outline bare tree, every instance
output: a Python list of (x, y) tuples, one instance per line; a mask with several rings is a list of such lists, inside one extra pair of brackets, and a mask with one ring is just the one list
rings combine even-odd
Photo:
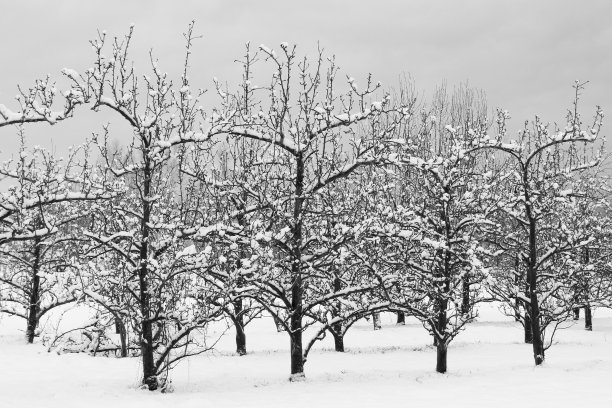
[(476, 315), (474, 307), (481, 299), (478, 295), (480, 285), (487, 275), (482, 264), (483, 252), (480, 242), (480, 231), (488, 224), (487, 215), (491, 210), (483, 199), (487, 194), (489, 179), (487, 161), (479, 157), (472, 144), (476, 136), (474, 129), (481, 131), (489, 126), (485, 112), (480, 109), (482, 101), (474, 91), (460, 87), (450, 99), (443, 90), (438, 93), (431, 106), (421, 108), (421, 114), (404, 128), (404, 137), (395, 141), (397, 154), (392, 165), (378, 170), (375, 187), (371, 189), (376, 204), (373, 208), (373, 220), (368, 232), (371, 241), (361, 251), (362, 262), (369, 267), (381, 282), (392, 309), (400, 310), (418, 319), (433, 337), (437, 350), (436, 371), (443, 373), (447, 371), (447, 350), (450, 343)]
[(14, 183), (0, 198), (0, 253), (5, 267), (0, 280), (0, 288), (2, 292), (3, 312), (21, 317), (27, 320), (26, 338), (29, 343), (33, 342), (40, 319), (51, 310), (77, 300), (75, 274), (66, 259), (73, 250), (79, 239), (70, 233), (72, 225), (86, 214), (86, 209), (78, 203), (107, 199), (113, 195), (103, 179), (91, 174), (87, 162), (87, 154), (80, 149), (73, 149), (65, 162), (39, 147), (30, 151), (25, 148), (22, 132), (22, 145), (17, 159), (6, 162), (0, 169), (0, 174)]
[(520, 284), (513, 294), (527, 309), (531, 328), (534, 359), (536, 365), (540, 365), (544, 360), (545, 346), (544, 339), (546, 329), (550, 324), (554, 328), (570, 315), (572, 302), (565, 297), (573, 290), (567, 286), (573, 282), (571, 264), (580, 254), (575, 252), (588, 244), (589, 238), (579, 230), (570, 230), (560, 208), (570, 208), (576, 203), (571, 198), (579, 193), (573, 180), (586, 169), (596, 166), (599, 161), (597, 153), (593, 156), (578, 154), (577, 146), (591, 143), (597, 138), (602, 124), (603, 112), (597, 108), (592, 124), (586, 130), (578, 110), (579, 96), (585, 84), (576, 82), (574, 105), (567, 115), (567, 125), (563, 128), (552, 128), (537, 117), (531, 125), (527, 122), (519, 134), (520, 140), (506, 141), (508, 112), (498, 110), (497, 125), (497, 135), (491, 140), (487, 134), (480, 134), (478, 143), (482, 149), (490, 149), (508, 154), (513, 163), (505, 177), (513, 187), (506, 190), (507, 196), (498, 204), (503, 217), (510, 217), (520, 226), (507, 232), (506, 245), (515, 247), (514, 253), (518, 254), (525, 269), (526, 295)]
[[(291, 349), (291, 378), (295, 380), (304, 377), (304, 348), (302, 342), (304, 319), (319, 303), (351, 293), (350, 289), (318, 299), (306, 299), (306, 287), (313, 276), (315, 265), (329, 256), (329, 251), (314, 252), (319, 240), (313, 229), (320, 221), (316, 206), (318, 195), (336, 181), (345, 178), (361, 167), (371, 165), (384, 158), (387, 151), (385, 140), (397, 129), (398, 121), (410, 110), (391, 107), (390, 96), (383, 96), (378, 102), (371, 99), (380, 86), (369, 79), (365, 88), (361, 91), (352, 78), (348, 78), (345, 92), (338, 92), (338, 69), (333, 58), (325, 60), (321, 51), (315, 60), (298, 59), (295, 48), (283, 43), (278, 53), (262, 45), (257, 53), (248, 52), (243, 62), (244, 76), (240, 91), (232, 95), (219, 84), (217, 90), (222, 99), (222, 106), (231, 106), (236, 112), (229, 135), (235, 138), (253, 139), (266, 148), (261, 161), (262, 174), (266, 174), (264, 204), (259, 210), (262, 227), (257, 241), (271, 252), (261, 255), (260, 264), (266, 255), (272, 266), (260, 268), (248, 281), (260, 289), (253, 294), (269, 312), (279, 320), (290, 337)], [(264, 87), (255, 86), (253, 74), (254, 66), (260, 56), (271, 64), (273, 72), (270, 84)], [(255, 195), (260, 195), (255, 186), (249, 185), (249, 190)], [(343, 242), (342, 235), (334, 239)]]
[[(138, 305), (137, 310), (132, 310), (133, 328), (139, 337), (143, 366), (143, 382), (151, 391), (167, 384), (168, 369), (184, 357), (201, 352), (209, 346), (197, 343), (191, 332), (218, 318), (222, 305), (222, 286), (209, 273), (214, 265), (208, 263), (210, 251), (195, 246), (188, 238), (204, 224), (215, 223), (208, 216), (205, 197), (193, 195), (198, 189), (189, 187), (198, 182), (186, 180), (181, 172), (180, 147), (188, 141), (206, 141), (212, 134), (202, 133), (205, 126), (224, 122), (217, 112), (208, 117), (200, 105), (203, 90), (191, 89), (188, 74), (189, 58), (194, 37), (192, 23), (186, 35), (186, 55), (183, 72), (177, 85), (161, 69), (151, 54), (151, 74), (138, 77), (128, 55), (133, 29), (123, 38), (114, 38), (109, 44), (105, 32), (90, 42), (96, 54), (93, 68), (81, 74), (69, 71), (73, 86), (92, 106), (93, 110), (108, 109), (131, 127), (132, 136), (123, 152), (113, 149), (109, 141), (111, 133), (109, 124), (93, 140), (101, 157), (99, 172), (125, 186), (117, 202), (112, 204), (112, 212), (95, 211), (91, 229), (83, 232), (91, 241), (87, 256), (97, 256), (113, 250), (131, 271), (124, 285)], [(119, 222), (107, 222), (110, 215), (119, 218)], [(111, 52), (107, 58), (102, 52), (109, 47)]]

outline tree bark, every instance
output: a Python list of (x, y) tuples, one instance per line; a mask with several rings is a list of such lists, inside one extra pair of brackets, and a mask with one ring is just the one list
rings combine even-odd
[(157, 389), (159, 385), (156, 375), (154, 356), (153, 337), (153, 326), (151, 321), (150, 298), (148, 280), (148, 266), (149, 224), (151, 216), (151, 203), (149, 200), (151, 193), (151, 159), (149, 158), (148, 149), (143, 152), (143, 159), (145, 163), (144, 169), (142, 205), (143, 213), (141, 224), (141, 231), (142, 237), (139, 258), (141, 265), (139, 269), (139, 278), (141, 322), (141, 348), (143, 367), (143, 384), (147, 385), (148, 389), (152, 391)]
[(573, 311), (573, 320), (579, 320), (580, 316), (580, 308), (574, 308)]
[[(531, 309), (529, 304), (525, 304), (524, 321), (524, 342), (527, 344), (532, 344), (533, 340), (533, 335), (531, 323)], [(525, 280), (525, 296), (529, 298), (529, 283)]]
[(403, 312), (397, 312), (397, 324), (401, 325), (405, 325), (405, 313)]
[(592, 331), (592, 311), (590, 305), (587, 303), (584, 308), (585, 320), (585, 330), (590, 331)]
[(539, 305), (537, 295), (537, 274), (536, 263), (537, 259), (536, 242), (536, 222), (531, 213), (531, 208), (527, 204), (527, 214), (530, 221), (529, 232), (529, 260), (527, 274), (529, 288), (530, 310), (532, 341), (534, 360), (536, 366), (542, 364), (545, 358), (542, 334), (540, 328), (540, 316)]
[(448, 306), (451, 280), (450, 251), (450, 226), (447, 207), (443, 205), (442, 218), (445, 224), (445, 236), (448, 247), (444, 249), (444, 260), (443, 269), (439, 271), (437, 275), (443, 278), (443, 284), (440, 288), (440, 292), (437, 296), (435, 311), (437, 312), (436, 329), (437, 334), (433, 336), (437, 352), (437, 358), (436, 371), (444, 374), (447, 370), (447, 341), (446, 332), (448, 321), (447, 310)]
[[(438, 337), (438, 335), (434, 335), (434, 345), (437, 350), (437, 360), (436, 371), (440, 373), (445, 373), (447, 368), (447, 346), (446, 342)], [(436, 331), (441, 334), (445, 333), (448, 319), (446, 311), (448, 304), (448, 300), (441, 296), (437, 301), (437, 314)], [(449, 288), (449, 283), (447, 278), (444, 287), (447, 291)]]
[(343, 336), (343, 335), (340, 328), (340, 333), (335, 330), (337, 329), (333, 329), (332, 332), (334, 339), (335, 351), (338, 352), (345, 352)]
[(116, 333), (120, 335), (120, 344), (121, 348), (120, 353), (121, 357), (127, 357), (128, 353), (127, 346), (127, 334), (125, 326), (122, 321), (118, 318), (116, 316), (115, 321), (115, 325)]
[(244, 321), (243, 312), (242, 314), (243, 309), (242, 300), (237, 300), (233, 302), (235, 316), (234, 323), (236, 331), (236, 351), (238, 355), (242, 356), (247, 354), (246, 347), (246, 338)]
[(238, 355), (242, 356), (247, 354), (246, 347), (246, 336), (244, 328), (244, 325), (240, 324), (238, 324), (234, 327), (236, 327), (236, 351)]
[(39, 274), (40, 270), (40, 259), (41, 255), (40, 248), (40, 238), (36, 238), (34, 241), (34, 258), (32, 268), (32, 283), (29, 301), (28, 315), (26, 333), (26, 338), (28, 343), (33, 343), (36, 329), (38, 324), (40, 309), (40, 278)]
[[(242, 298), (239, 298), (233, 301), (233, 311), (235, 316), (234, 323), (236, 331), (236, 351), (239, 356), (247, 355), (246, 344), (246, 339), (244, 317), (243, 313), (244, 309)], [(243, 247), (240, 252), (240, 257), (237, 261), (236, 265), (238, 268), (242, 267), (242, 259), (248, 256)], [(242, 227), (246, 226), (245, 214), (242, 214), (237, 217), (238, 224)], [(245, 283), (243, 277), (239, 277), (237, 283), (239, 287), (243, 287)], [(248, 199), (246, 191), (242, 194), (243, 202), (246, 203)], [(245, 211), (244, 204), (239, 206), (240, 210)]]
[(381, 327), (380, 318), (380, 313), (376, 312), (372, 314), (373, 322), (373, 329), (375, 330), (379, 330), (383, 327)]
[[(584, 291), (585, 297), (584, 295), (585, 301), (584, 311), (585, 317), (585, 330), (592, 331), (592, 312), (589, 301), (589, 286), (588, 282), (589, 281), (585, 282)], [(584, 258), (585, 264), (590, 264), (590, 254), (588, 248), (589, 247), (585, 247), (584, 252)]]
[(447, 347), (445, 343), (441, 341), (436, 338), (437, 342), (436, 348), (437, 352), (437, 356), (436, 371), (439, 373), (446, 373), (447, 369)]
[[(335, 350), (337, 352), (344, 352), (344, 343), (343, 339), (344, 335), (342, 322), (335, 322), (331, 327), (331, 332), (334, 338)], [(334, 293), (339, 292), (342, 288), (342, 282), (338, 275), (336, 275), (333, 282), (333, 287)], [(333, 320), (339, 316), (339, 310), (340, 306), (338, 302), (332, 307), (331, 314)]]
[[(294, 323), (294, 319), (292, 317), (291, 322), (292, 332), (290, 335), (290, 342), (291, 364), (291, 375), (290, 379), (294, 381), (304, 377), (304, 364), (303, 357), (302, 336), (301, 325), (298, 323)], [(300, 326), (299, 330), (295, 331), (294, 327)]]
[[(517, 288), (520, 288), (523, 275), (522, 273), (519, 273), (520, 264), (520, 260), (518, 254), (515, 258), (515, 284)], [(515, 321), (520, 322), (521, 318), (520, 313), (520, 302), (518, 297), (516, 297), (515, 302), (514, 311), (515, 309), (515, 316), (514, 314)]]
[(528, 310), (525, 312), (524, 325), (524, 342), (527, 344), (532, 344), (533, 340), (531, 321)]
[(470, 282), (469, 275), (467, 272), (462, 278), (462, 301), (461, 312), (464, 316), (469, 313), (471, 309), (470, 288)]
[(303, 356), (302, 333), (303, 281), (301, 272), (302, 244), (302, 227), (303, 221), (302, 216), (304, 200), (303, 192), (304, 186), (304, 159), (301, 152), (296, 155), (296, 164), (295, 197), (293, 212), (293, 253), (291, 269), (292, 279), (290, 325), (291, 380), (298, 380), (304, 377), (304, 361)]

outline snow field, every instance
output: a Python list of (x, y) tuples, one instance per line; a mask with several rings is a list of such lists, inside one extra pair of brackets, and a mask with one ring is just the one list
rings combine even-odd
[(612, 407), (612, 315), (607, 311), (597, 310), (594, 319), (595, 332), (582, 330), (583, 320), (557, 333), (557, 343), (548, 351), (545, 366), (534, 368), (530, 345), (522, 344), (522, 327), (490, 308), (482, 311), (479, 321), (468, 326), (449, 347), (449, 372), (443, 375), (435, 373), (435, 351), (425, 330), (414, 320), (408, 318), (406, 326), (395, 326), (393, 314), (383, 315), (383, 330), (372, 331), (371, 321), (359, 321), (345, 337), (346, 353), (335, 353), (331, 335), (316, 345), (306, 364), (306, 382), (289, 383), (289, 341), (286, 333), (277, 333), (271, 319), (264, 317), (247, 326), (248, 355), (241, 357), (234, 354), (233, 328), (228, 330), (211, 353), (191, 358), (176, 367), (171, 376), (175, 390), (171, 395), (137, 389), (141, 368), (139, 358), (117, 359), (76, 354), (56, 355), (38, 344), (31, 346), (24, 344), (19, 328), (23, 322), (4, 317), (0, 322), (0, 360), (4, 364), (0, 374), (0, 407), (151, 407), (363, 407), (415, 407), (438, 406), (471, 407)]

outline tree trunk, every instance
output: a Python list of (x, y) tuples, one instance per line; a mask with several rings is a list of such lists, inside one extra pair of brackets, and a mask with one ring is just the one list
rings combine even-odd
[[(515, 258), (515, 284), (518, 290), (521, 286), (522, 275), (523, 274), (519, 273), (520, 264), (520, 260), (518, 254)], [(515, 299), (515, 306), (514, 304), (515, 316), (514, 314), (515, 321), (519, 322), (521, 321), (520, 308), (520, 302), (518, 296)]]
[(373, 322), (373, 329), (376, 330), (380, 330), (381, 328), (380, 317), (380, 313), (376, 312), (372, 314)]
[(143, 214), (141, 224), (141, 230), (142, 236), (139, 257), (140, 264), (139, 273), (139, 277), (141, 324), (141, 347), (143, 367), (143, 384), (147, 385), (148, 389), (152, 391), (157, 389), (159, 385), (156, 373), (154, 357), (153, 334), (153, 326), (151, 320), (150, 298), (148, 280), (148, 264), (149, 226), (151, 215), (151, 203), (149, 200), (151, 193), (151, 159), (149, 158), (148, 149), (143, 152), (143, 159), (145, 163), (144, 170), (142, 198), (142, 204)]
[(298, 381), (304, 377), (304, 366), (303, 353), (302, 340), (301, 321), (300, 319), (299, 324), (296, 318), (295, 323), (292, 317), (292, 332), (290, 336), (291, 370), (291, 374), (290, 381)]
[(121, 348), (120, 353), (121, 357), (127, 357), (128, 353), (127, 346), (127, 335), (125, 326), (121, 320), (117, 317), (115, 317), (115, 324), (116, 334), (120, 334), (120, 344)]
[[(529, 304), (525, 304), (524, 323), (524, 342), (527, 344), (533, 344), (533, 335), (531, 323), (531, 309)], [(529, 298), (529, 282), (525, 280), (525, 296)]]
[(445, 343), (436, 338), (437, 361), (436, 366), (436, 371), (439, 373), (446, 373), (447, 369), (447, 347)]
[[(437, 351), (437, 360), (436, 371), (440, 373), (445, 373), (447, 369), (447, 345), (445, 341), (434, 334), (434, 345)], [(437, 306), (437, 318), (436, 327), (437, 333), (445, 333), (448, 320), (446, 311), (448, 304), (448, 300), (443, 297), (441, 297), (436, 300)], [(445, 290), (449, 288), (449, 283), (447, 278), (444, 286)]]
[(462, 301), (461, 312), (464, 316), (469, 313), (471, 309), (470, 288), (470, 282), (469, 275), (467, 272), (462, 278)]
[(303, 347), (302, 342), (302, 307), (303, 285), (300, 272), (300, 264), (294, 261), (293, 268), (294, 275), (292, 293), (292, 307), (290, 321), (290, 342), (291, 364), (291, 380), (298, 380), (304, 377)]
[(543, 341), (540, 326), (539, 307), (535, 287), (535, 271), (529, 280), (532, 282), (531, 299), (531, 328), (533, 352), (535, 365), (541, 365), (544, 361), (545, 358)]
[(524, 342), (527, 344), (532, 344), (533, 340), (532, 330), (531, 325), (531, 321), (528, 310), (525, 312), (524, 327)]
[[(584, 311), (585, 315), (585, 329), (592, 332), (592, 312), (589, 301), (589, 285), (587, 280), (584, 287), (585, 301)], [(589, 247), (585, 247), (584, 252), (584, 258), (585, 264), (589, 264), (590, 260), (590, 254), (588, 248)]]
[(574, 308), (573, 311), (573, 320), (579, 320), (580, 316), (580, 308)]
[[(157, 389), (159, 385), (156, 375), (154, 357), (152, 325), (148, 317), (149, 313), (149, 309), (147, 305), (141, 305), (141, 311), (143, 311), (143, 316), (145, 316), (141, 324), (141, 349), (143, 365), (143, 384), (147, 385), (148, 389), (152, 391)], [(141, 295), (142, 297), (142, 290)]]
[(540, 326), (540, 316), (539, 305), (537, 295), (537, 274), (536, 263), (537, 259), (536, 242), (536, 222), (531, 213), (531, 209), (528, 205), (528, 219), (530, 220), (529, 237), (529, 263), (527, 271), (527, 275), (529, 288), (530, 311), (531, 325), (532, 341), (534, 360), (536, 366), (542, 364), (545, 358), (543, 341)]
[(40, 278), (39, 274), (40, 270), (40, 259), (41, 255), (40, 250), (40, 238), (36, 238), (34, 241), (34, 258), (32, 268), (32, 283), (29, 301), (28, 315), (26, 331), (26, 338), (28, 343), (33, 343), (38, 322), (40, 310)]
[[(235, 316), (234, 323), (236, 331), (236, 351), (239, 356), (247, 355), (246, 344), (246, 339), (244, 317), (244, 308), (242, 299), (238, 298), (232, 302), (233, 304), (233, 312)], [(237, 269), (242, 267), (242, 259), (246, 258), (248, 255), (242, 246), (241, 247), (240, 256), (236, 264)], [(246, 226), (245, 214), (242, 214), (237, 217), (238, 224), (242, 227)], [(240, 288), (244, 287), (245, 281), (243, 277), (239, 277), (237, 283)], [(246, 192), (242, 194), (243, 199), (243, 203), (246, 203), (248, 199)], [(240, 211), (245, 211), (244, 205), (240, 205)]]
[(36, 329), (38, 324), (38, 317), (40, 310), (39, 303), (40, 277), (35, 275), (32, 284), (32, 292), (30, 295), (27, 324), (26, 333), (26, 338), (28, 343), (33, 343)]
[(243, 324), (236, 324), (236, 351), (238, 355), (242, 356), (247, 354), (246, 347), (246, 336)]
[(405, 313), (403, 312), (397, 312), (397, 324), (401, 325), (405, 325)]
[(246, 347), (246, 340), (245, 327), (244, 322), (242, 300), (236, 300), (233, 305), (234, 307), (235, 318), (234, 323), (236, 331), (236, 351), (238, 355), (242, 356), (247, 354)]
[(584, 308), (585, 320), (585, 329), (588, 331), (592, 331), (592, 311), (590, 305), (587, 303)]
[(438, 271), (437, 276), (443, 278), (442, 284), (437, 295), (434, 309), (437, 315), (436, 323), (436, 335), (434, 335), (435, 346), (437, 351), (437, 358), (436, 371), (439, 373), (445, 373), (447, 370), (447, 340), (446, 331), (448, 323), (447, 309), (448, 307), (451, 279), (450, 252), (451, 248), (450, 243), (450, 227), (448, 213), (448, 207), (445, 205), (441, 214), (445, 224), (445, 235), (447, 247), (444, 250), (444, 262), (443, 269)]
[(295, 197), (293, 212), (293, 256), (291, 268), (292, 280), (291, 298), (290, 329), (291, 377), (290, 381), (298, 381), (304, 378), (304, 364), (302, 338), (302, 333), (303, 281), (301, 272), (302, 246), (302, 229), (303, 219), (302, 215), (304, 199), (303, 193), (304, 185), (304, 159), (301, 152), (296, 155), (296, 166)]
[(335, 349), (336, 352), (345, 352), (344, 344), (343, 335), (340, 330), (339, 334), (335, 329), (333, 329), (333, 333)]
[(142, 321), (141, 349), (143, 364), (143, 384), (147, 385), (148, 389), (152, 391), (157, 389), (159, 385), (156, 377), (153, 345), (152, 324), (146, 320)]
[(534, 358), (535, 365), (541, 365), (544, 361), (545, 358), (543, 341), (541, 332), (540, 327), (539, 308), (537, 302), (537, 298), (534, 291), (532, 298), (533, 303), (532, 308), (533, 315), (531, 318), (531, 326), (532, 342)]
[[(344, 343), (343, 339), (344, 335), (342, 322), (337, 322), (331, 325), (331, 332), (334, 338), (335, 350), (337, 352), (344, 352)], [(339, 276), (335, 275), (333, 283), (333, 287), (334, 293), (339, 292), (342, 288), (342, 282)], [(331, 311), (332, 319), (339, 317), (340, 304), (337, 300), (332, 306)], [(334, 274), (336, 271), (334, 268)]]

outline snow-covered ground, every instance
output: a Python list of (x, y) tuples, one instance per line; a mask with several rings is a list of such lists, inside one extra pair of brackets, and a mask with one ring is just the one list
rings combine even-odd
[(454, 341), (449, 350), (449, 371), (446, 375), (435, 374), (435, 350), (430, 346), (431, 340), (421, 326), (411, 320), (404, 326), (395, 326), (392, 315), (383, 316), (383, 329), (375, 332), (367, 321), (359, 322), (345, 337), (346, 353), (334, 353), (332, 338), (327, 338), (312, 351), (306, 366), (307, 381), (297, 383), (289, 383), (288, 337), (283, 333), (277, 333), (270, 318), (262, 318), (247, 327), (249, 355), (240, 357), (233, 353), (233, 332), (229, 332), (218, 344), (214, 352), (192, 358), (178, 366), (171, 375), (175, 389), (173, 394), (152, 393), (137, 388), (140, 371), (139, 358), (121, 359), (49, 353), (40, 345), (26, 346), (18, 329), (23, 324), (4, 317), (0, 323), (0, 407), (48, 408), (53, 407), (148, 407), (215, 407), (443, 407), (590, 407), (612, 407), (612, 315), (607, 311), (595, 311), (593, 332), (583, 331), (583, 321), (558, 333), (557, 343), (548, 351), (546, 365), (534, 369), (530, 346), (522, 343), (522, 328), (490, 308), (482, 311), (478, 322), (472, 324)]

